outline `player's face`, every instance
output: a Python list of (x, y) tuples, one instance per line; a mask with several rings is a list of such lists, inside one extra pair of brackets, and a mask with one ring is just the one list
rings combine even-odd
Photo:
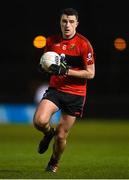
[(76, 18), (76, 16), (72, 15), (67, 15), (63, 14), (60, 21), (61, 30), (62, 32), (63, 38), (68, 39), (72, 38), (75, 34), (76, 32), (76, 27), (78, 26), (78, 22)]

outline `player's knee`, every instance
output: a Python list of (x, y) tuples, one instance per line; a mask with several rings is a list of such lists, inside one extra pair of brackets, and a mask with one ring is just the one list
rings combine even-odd
[(68, 131), (62, 128), (63, 129), (60, 129), (58, 130), (56, 135), (57, 141), (62, 142), (62, 141), (66, 141), (67, 136), (68, 132)]
[(33, 121), (36, 128), (37, 127), (45, 127), (46, 125), (46, 123), (47, 125), (49, 120), (47, 119), (48, 118), (43, 115), (37, 115), (39, 116), (35, 116)]
[(66, 141), (66, 137), (61, 135), (57, 135), (56, 137), (56, 141), (59, 143), (61, 143)]

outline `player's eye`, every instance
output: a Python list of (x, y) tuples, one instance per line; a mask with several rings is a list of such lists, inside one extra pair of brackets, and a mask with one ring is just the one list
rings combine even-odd
[(62, 23), (67, 23), (67, 20), (62, 20)]
[(74, 20), (70, 20), (69, 23), (73, 24), (75, 21)]

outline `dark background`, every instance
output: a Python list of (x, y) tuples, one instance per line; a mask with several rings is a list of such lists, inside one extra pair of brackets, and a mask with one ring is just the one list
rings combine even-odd
[[(38, 35), (48, 36), (59, 31), (59, 13), (62, 8), (72, 7), (78, 10), (79, 14), (79, 23), (78, 32), (82, 34), (88, 38), (93, 46), (95, 55), (96, 75), (94, 79), (88, 82), (88, 90), (87, 101), (84, 113), (84, 116), (91, 117), (112, 118), (129, 118), (129, 43), (129, 8), (128, 1), (124, 1), (119, 2), (114, 0), (112, 1), (96, 0), (84, 1), (86, 0), (74, 1), (70, 0), (56, 1), (24, 1), (17, 0), (13, 1), (1, 1), (0, 10), (0, 47), (1, 51), (0, 56), (0, 103), (33, 103), (34, 94), (37, 87), (41, 81), (44, 81), (49, 79), (48, 75), (42, 76), (37, 70), (37, 64), (42, 53), (42, 49), (36, 49), (33, 45), (33, 38)], [(121, 37), (125, 39), (127, 43), (127, 48), (123, 51), (119, 51), (114, 48), (114, 38)]]

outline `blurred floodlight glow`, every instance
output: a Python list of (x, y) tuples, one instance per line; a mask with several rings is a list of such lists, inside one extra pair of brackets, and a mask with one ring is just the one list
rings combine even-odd
[(127, 45), (125, 39), (121, 38), (116, 38), (114, 41), (114, 47), (118, 50), (122, 51), (126, 49)]
[(46, 38), (43, 36), (41, 35), (39, 35), (35, 37), (33, 41), (33, 43), (34, 47), (39, 48), (43, 48), (46, 44)]

